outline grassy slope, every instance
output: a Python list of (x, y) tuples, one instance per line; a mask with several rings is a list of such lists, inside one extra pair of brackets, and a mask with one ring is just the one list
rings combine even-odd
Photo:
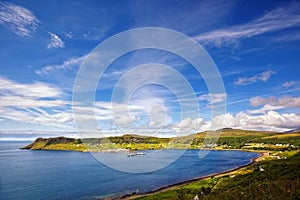
[(47, 138), (49, 139), (43, 138), (38, 138), (32, 143), (22, 148), (22, 149), (41, 150), (57, 150), (82, 151), (86, 150), (86, 146), (83, 144), (82, 144), (81, 140), (77, 139), (68, 138), (62, 137), (58, 137), (56, 138)]
[[(132, 135), (126, 135), (119, 137), (115, 137), (92, 139), (86, 139), (80, 140), (60, 138), (58, 140), (55, 138), (37, 140), (32, 144), (27, 146), (27, 149), (32, 149), (36, 150), (40, 149), (51, 150), (65, 150), (84, 151), (88, 149), (92, 151), (98, 151), (112, 149), (146, 150), (162, 149), (164, 148), (175, 149), (186, 148), (197, 149), (201, 148), (204, 140), (208, 132), (199, 133), (187, 136), (171, 138), (161, 138)], [(288, 133), (290, 134), (270, 132), (252, 131), (233, 129), (223, 129), (220, 133), (220, 137), (217, 141), (217, 149), (239, 149), (244, 148), (258, 150), (286, 149), (290, 148), (295, 149), (300, 146), (300, 133)], [(258, 147), (255, 145), (256, 143), (263, 143), (265, 144)], [(289, 145), (287, 146), (276, 146), (277, 143)], [(289, 146), (293, 144), (293, 148)]]
[(294, 151), (282, 153), (281, 157), (288, 156), (288, 159), (272, 160), (267, 160), (259, 162), (233, 174), (220, 177), (215, 177), (203, 180), (182, 186), (178, 188), (152, 195), (136, 198), (140, 200), (177, 199), (193, 199), (197, 194), (202, 199), (210, 200), (221, 199), (270, 199), (268, 200), (277, 199), (300, 199), (300, 151)]

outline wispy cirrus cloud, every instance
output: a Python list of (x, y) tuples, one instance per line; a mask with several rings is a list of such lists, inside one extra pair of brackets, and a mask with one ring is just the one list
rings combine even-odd
[(49, 32), (49, 34), (51, 38), (50, 37), (50, 42), (47, 47), (48, 49), (55, 48), (64, 48), (65, 46), (65, 45), (61, 38), (57, 35), (51, 32)]
[(294, 81), (289, 81), (285, 82), (282, 86), (286, 88), (288, 88), (293, 86), (297, 83)]
[(276, 74), (276, 72), (271, 70), (266, 70), (268, 71), (265, 71), (261, 73), (259, 73), (251, 77), (246, 77), (238, 78), (238, 80), (234, 82), (234, 85), (241, 85), (243, 86), (252, 84), (256, 82), (261, 81), (265, 82), (274, 74)]
[(15, 122), (26, 123), (49, 126), (65, 128), (70, 124), (63, 124), (66, 123), (71, 123), (73, 119), (72, 117), (72, 113), (64, 111), (69, 108), (71, 104), (71, 102), (61, 99), (64, 94), (62, 90), (49, 84), (41, 82), (27, 83), (20, 83), (6, 78), (0, 77), (0, 118), (3, 120), (11, 120)]
[(40, 22), (36, 16), (29, 10), (13, 3), (5, 2), (0, 2), (0, 24), (9, 29), (16, 34), (23, 37), (28, 36), (29, 36), (39, 27), (40, 23)]
[(197, 35), (193, 38), (199, 41), (205, 43), (213, 43), (217, 46), (220, 46), (230, 44), (235, 44), (239, 40), (245, 38), (249, 38), (269, 32), (273, 32), (293, 27), (300, 27), (300, 12), (299, 8), (300, 4), (299, 2), (294, 2), (286, 6), (274, 9), (269, 12), (263, 16), (259, 18), (244, 24), (236, 25), (226, 28), (220, 29), (205, 33)]
[(62, 128), (65, 130), (72, 130), (73, 124), (73, 120), (72, 113), (62, 112), (58, 112), (50, 114), (43, 110), (43, 114), (37, 109), (18, 109), (6, 107), (4, 108), (0, 108), (0, 118), (6, 119), (7, 120), (11, 120), (15, 122), (24, 123), (30, 124), (41, 125), (45, 126), (49, 128), (50, 127)]
[(13, 95), (11, 96), (0, 96), (0, 107), (9, 107), (28, 108), (37, 108), (41, 107), (44, 108), (49, 108), (62, 107), (66, 105), (67, 104), (71, 104), (71, 102), (67, 103), (67, 101), (59, 100), (60, 99), (54, 100), (36, 99), (28, 97), (22, 97)]
[(83, 56), (70, 58), (62, 62), (62, 64), (52, 65), (48, 65), (40, 69), (35, 71), (36, 74), (41, 75), (48, 75), (52, 72), (58, 70), (70, 70), (68, 69), (76, 68), (81, 65), (82, 61), (83, 62), (87, 55), (85, 55)]
[(209, 94), (204, 94), (199, 96), (198, 99), (200, 101), (206, 101), (210, 104), (218, 103), (223, 102), (225, 101), (226, 97), (226, 93), (213, 93), (215, 94), (207, 93)]
[(0, 84), (1, 86), (0, 91), (0, 95), (6, 96), (9, 95), (14, 95), (22, 97), (29, 97), (37, 99), (38, 98), (48, 98), (59, 97), (63, 92), (58, 88), (52, 86), (46, 83), (38, 82), (31, 83), (29, 84), (25, 84), (19, 83), (14, 81), (0, 76)]

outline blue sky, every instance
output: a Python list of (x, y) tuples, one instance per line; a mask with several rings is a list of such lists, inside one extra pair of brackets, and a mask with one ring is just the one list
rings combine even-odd
[[(300, 84), (299, 75), (300, 29), (300, 1), (75, 1), (54, 1), (0, 1), (0, 132), (23, 136), (29, 133), (49, 134), (53, 132), (76, 132), (78, 125), (74, 123), (72, 106), (73, 86), (82, 63), (97, 45), (116, 34), (131, 29), (147, 27), (159, 27), (171, 29), (182, 33), (193, 39), (203, 46), (215, 63), (222, 77), (225, 91), (221, 93), (210, 93), (203, 79), (187, 61), (169, 52), (155, 49), (145, 49), (134, 51), (120, 57), (112, 63), (103, 75), (98, 85), (95, 97), (94, 108), (82, 110), (79, 121), (87, 124), (91, 118), (96, 118), (98, 125), (85, 131), (94, 132), (101, 131), (107, 135), (118, 135), (128, 132), (168, 137), (195, 131), (200, 131), (213, 128), (226, 127), (259, 130), (286, 131), (300, 127)], [(186, 114), (182, 117), (176, 95), (166, 88), (159, 85), (151, 84), (137, 88), (126, 102), (112, 101), (112, 95), (119, 80), (132, 70), (133, 77), (122, 86), (126, 88), (137, 83), (139, 79), (150, 80), (154, 77), (171, 78), (149, 64), (140, 74), (136, 67), (148, 63), (158, 63), (169, 66), (185, 77), (192, 87), (200, 110), (197, 116)], [(212, 117), (211, 110), (226, 101), (226, 112)], [(118, 113), (113, 112), (112, 103), (117, 103)], [(178, 80), (172, 80), (176, 86), (180, 87)]]

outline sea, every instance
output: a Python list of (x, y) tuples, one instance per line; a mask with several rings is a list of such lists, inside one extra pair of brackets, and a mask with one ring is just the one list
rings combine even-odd
[[(183, 155), (169, 165), (158, 170), (142, 173), (133, 173), (120, 171), (103, 164), (91, 154), (86, 152), (58, 151), (44, 151), (20, 150), (19, 148), (24, 146), (31, 142), (0, 141), (0, 199), (5, 200), (12, 200), (21, 199), (26, 200), (53, 199), (78, 199), (82, 200), (95, 199), (102, 199), (126, 195), (126, 194), (150, 192), (166, 186), (209, 175), (230, 170), (250, 163), (252, 159), (258, 157), (259, 153), (236, 151), (209, 151), (204, 158), (199, 158), (199, 150), (186, 150)], [(102, 153), (115, 160), (123, 154), (116, 153)], [(177, 150), (159, 151), (163, 155), (168, 158), (168, 154), (174, 154)], [(147, 154), (151, 154), (151, 151), (144, 151), (143, 159), (147, 160)], [(125, 153), (123, 158), (127, 160)], [(150, 163), (144, 162), (145, 166)]]

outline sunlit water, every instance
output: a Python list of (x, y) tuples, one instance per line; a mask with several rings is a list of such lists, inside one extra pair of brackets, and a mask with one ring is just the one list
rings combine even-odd
[[(0, 187), (1, 193), (0, 199), (57, 199), (98, 199), (110, 196), (118, 196), (135, 192), (142, 193), (154, 190), (165, 186), (215, 173), (232, 169), (249, 163), (251, 159), (257, 157), (257, 153), (234, 151), (212, 151), (205, 157), (201, 159), (198, 156), (199, 151), (193, 150), (188, 150), (176, 161), (167, 167), (153, 172), (145, 173), (130, 173), (122, 172), (112, 169), (101, 163), (88, 153), (60, 151), (41, 151), (21, 150), (17, 149), (29, 143), (19, 142), (0, 142), (0, 161), (1, 183)], [(125, 154), (106, 153), (106, 157), (110, 157), (115, 163), (119, 159), (133, 159)], [(176, 150), (160, 151), (162, 157), (167, 157)], [(144, 165), (152, 164), (146, 162), (147, 158), (147, 154), (140, 157), (145, 160)]]

